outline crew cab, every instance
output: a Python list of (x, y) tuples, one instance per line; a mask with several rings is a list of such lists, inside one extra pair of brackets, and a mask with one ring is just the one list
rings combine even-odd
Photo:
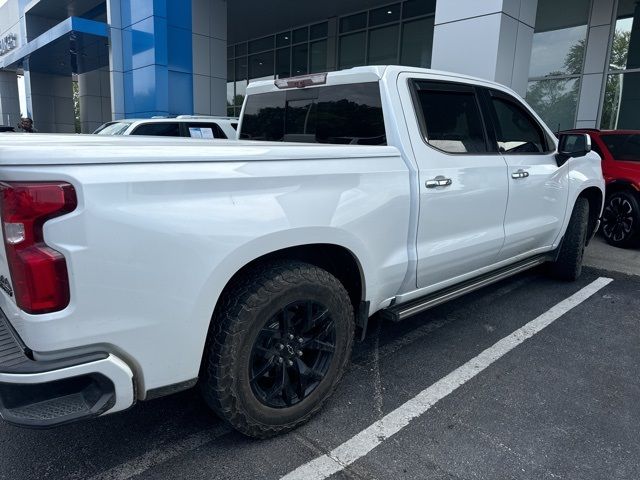
[(124, 410), (137, 403), (198, 385), (207, 402), (228, 423), (249, 436), (266, 437), (293, 429), (314, 415), (334, 390), (347, 367), (354, 338), (365, 334), (369, 317), (377, 313), (394, 322), (543, 262), (558, 279), (575, 280), (580, 274), (584, 247), (598, 227), (605, 187), (598, 155), (591, 152), (588, 134), (562, 134), (558, 147), (551, 131), (515, 92), (495, 83), (440, 71), (391, 66), (361, 68), (283, 80), (255, 82), (248, 87), (238, 132), (243, 140), (233, 142), (163, 138), (45, 135), (31, 137), (9, 134), (0, 137), (1, 218), (0, 287), (0, 412), (6, 421), (22, 426), (48, 427)]

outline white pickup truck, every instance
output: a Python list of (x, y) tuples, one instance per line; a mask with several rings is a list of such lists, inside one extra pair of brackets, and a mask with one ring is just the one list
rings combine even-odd
[(208, 404), (233, 427), (250, 436), (265, 437), (292, 429), (310, 418), (334, 390), (347, 365), (355, 333), (365, 334), (368, 318), (376, 312), (395, 321), (547, 261), (554, 276), (570, 281), (580, 275), (583, 249), (599, 225), (604, 188), (599, 156), (591, 152), (588, 135), (561, 135), (559, 150), (552, 132), (515, 93), (495, 83), (442, 72), (393, 66), (357, 68), (340, 72), (251, 84), (248, 88), (237, 141), (9, 134), (0, 137), (1, 256), (0, 260), (0, 412), (6, 421), (22, 426), (48, 427), (128, 409), (137, 402), (199, 385)]

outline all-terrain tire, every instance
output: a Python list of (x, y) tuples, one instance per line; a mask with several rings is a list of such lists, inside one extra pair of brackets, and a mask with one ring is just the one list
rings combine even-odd
[[(318, 267), (298, 261), (279, 261), (257, 267), (239, 279), (225, 291), (214, 313), (207, 341), (200, 378), (201, 391), (208, 405), (223, 419), (243, 434), (257, 438), (267, 438), (291, 430), (308, 421), (321, 407), (337, 386), (347, 366), (351, 352), (354, 334), (354, 312), (349, 296), (343, 285), (333, 275)], [(333, 321), (335, 348), (325, 375), (315, 389), (295, 405), (274, 408), (263, 403), (253, 389), (250, 377), (251, 361), (255, 345), (265, 326), (277, 313), (293, 302), (319, 302), (326, 307)]]
[(580, 197), (576, 202), (564, 237), (556, 261), (551, 264), (550, 271), (553, 276), (561, 280), (570, 281), (576, 280), (581, 275), (584, 254), (587, 238), (589, 219), (589, 203), (586, 198)]

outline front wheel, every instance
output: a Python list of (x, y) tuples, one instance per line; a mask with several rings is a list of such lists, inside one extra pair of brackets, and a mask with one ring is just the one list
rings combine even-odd
[(608, 243), (614, 246), (624, 248), (637, 244), (640, 236), (640, 207), (637, 197), (632, 192), (626, 191), (619, 191), (608, 196), (604, 208), (602, 220), (602, 231), (604, 236)]
[(556, 278), (567, 281), (575, 281), (580, 275), (582, 270), (582, 266), (587, 237), (589, 218), (589, 201), (585, 198), (578, 198), (576, 202), (564, 237), (556, 261), (551, 264), (551, 274)]
[(216, 310), (206, 349), (201, 378), (201, 387), (205, 400), (220, 416), (240, 432), (253, 437), (264, 438), (288, 431), (305, 422), (318, 411), (339, 382), (350, 356), (354, 332), (354, 314), (348, 293), (340, 282), (328, 272), (315, 266), (299, 262), (278, 262), (250, 273), (227, 292)]

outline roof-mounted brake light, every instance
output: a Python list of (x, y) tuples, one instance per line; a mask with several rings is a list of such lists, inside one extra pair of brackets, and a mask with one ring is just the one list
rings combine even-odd
[(326, 84), (327, 77), (327, 73), (321, 73), (317, 74), (314, 74), (275, 80), (275, 86), (280, 89), (295, 88), (303, 88), (316, 85), (322, 85)]

